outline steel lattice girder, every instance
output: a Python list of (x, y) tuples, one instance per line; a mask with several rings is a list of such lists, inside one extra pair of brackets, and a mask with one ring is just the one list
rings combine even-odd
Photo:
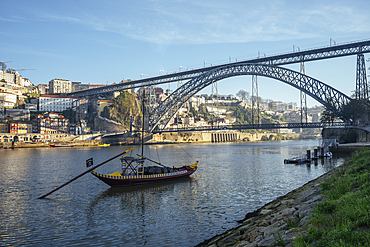
[[(345, 56), (356, 55), (362, 53), (370, 53), (370, 40), (365, 40), (367, 41), (356, 42), (340, 45), (326, 47), (297, 52), (283, 54), (254, 59), (246, 60), (241, 62), (229, 63), (233, 65), (249, 63), (258, 63), (272, 65), (280, 65), (326, 59)], [(141, 87), (145, 87), (184, 80), (190, 80), (199, 76), (205, 72), (223, 67), (227, 64), (219, 65), (179, 72), (171, 74), (158, 76), (137, 80), (130, 81), (93, 89), (84, 90), (67, 94), (70, 96), (77, 96), (81, 97), (90, 95), (94, 95), (124, 90)]]
[(322, 82), (311, 77), (289, 69), (271, 65), (242, 63), (236, 64), (229, 64), (204, 73), (186, 83), (175, 91), (168, 97), (155, 109), (150, 117), (150, 126), (151, 132), (159, 123), (163, 118), (165, 127), (168, 124), (170, 120), (176, 113), (176, 111), (171, 111), (174, 105), (178, 105), (180, 107), (194, 95), (214, 82), (231, 77), (245, 75), (257, 75), (279, 80), (304, 92), (322, 104), (332, 103), (335, 108), (340, 111), (341, 106), (349, 101), (350, 97)]
[(255, 129), (266, 129), (297, 128), (323, 128), (331, 126), (345, 126), (349, 127), (352, 126), (344, 122), (335, 122), (331, 123), (325, 122), (315, 122), (313, 123), (282, 123), (276, 124), (278, 123), (262, 124), (254, 124), (232, 125), (212, 126), (192, 127), (176, 128), (162, 129), (164, 130), (157, 129), (153, 130), (153, 133), (174, 132), (178, 131), (185, 132), (204, 131), (227, 130), (232, 130)]

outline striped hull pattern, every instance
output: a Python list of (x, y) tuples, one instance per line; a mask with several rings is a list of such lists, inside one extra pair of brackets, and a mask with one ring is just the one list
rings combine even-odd
[(155, 174), (149, 175), (139, 175), (119, 176), (107, 175), (98, 173), (95, 171), (91, 171), (92, 174), (102, 181), (108, 185), (112, 187), (117, 186), (127, 186), (131, 185), (140, 184), (150, 183), (164, 181), (189, 176), (197, 170), (197, 165), (193, 168), (189, 166), (184, 166), (179, 168), (175, 168), (175, 171), (170, 173)]

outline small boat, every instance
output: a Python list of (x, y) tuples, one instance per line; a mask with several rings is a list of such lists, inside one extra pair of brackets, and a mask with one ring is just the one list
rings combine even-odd
[(302, 164), (308, 162), (310, 162), (310, 160), (309, 160), (305, 157), (296, 157), (294, 158), (288, 159), (284, 159), (284, 163), (286, 164), (291, 163), (298, 164)]
[(108, 143), (100, 143), (102, 144), (97, 144), (97, 146), (102, 147), (108, 147), (112, 144)]
[(73, 147), (76, 145), (70, 144), (50, 144), (50, 147)]
[(319, 156), (321, 158), (328, 157), (332, 157), (332, 153), (330, 151), (325, 153), (324, 154)]
[[(101, 174), (93, 170), (91, 172), (94, 176), (110, 186), (126, 186), (172, 180), (180, 178), (187, 177), (194, 173), (197, 169), (198, 165), (198, 161), (191, 165), (184, 166), (180, 167), (171, 167), (163, 165), (159, 162), (157, 162), (144, 156), (143, 152), (144, 128), (144, 121), (142, 121), (141, 151), (141, 155), (132, 156), (126, 155), (120, 157), (122, 165), (122, 171), (109, 174)], [(153, 162), (156, 165), (148, 166), (144, 165), (145, 161)], [(144, 116), (145, 111), (144, 102), (143, 100), (143, 107), (142, 111)], [(124, 152), (126, 153), (130, 152), (132, 148)], [(143, 98), (145, 98), (145, 94)]]

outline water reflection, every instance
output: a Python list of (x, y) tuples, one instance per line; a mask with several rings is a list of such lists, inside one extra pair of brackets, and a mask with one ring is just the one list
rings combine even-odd
[[(113, 147), (105, 149), (89, 148), (57, 149), (30, 149), (0, 150), (0, 224), (1, 230), (0, 245), (62, 245), (75, 246), (86, 245), (90, 246), (113, 245), (138, 246), (193, 246), (211, 237), (237, 225), (237, 220), (243, 219), (245, 214), (327, 172), (342, 163), (346, 158), (319, 159), (315, 162), (302, 165), (284, 164), (283, 159), (305, 154), (307, 148), (315, 146), (318, 142), (302, 141), (284, 141), (267, 143), (192, 144), (179, 147), (175, 145), (160, 145), (146, 146), (146, 152), (154, 159), (160, 158), (162, 163), (170, 165), (180, 165), (192, 163), (195, 159), (200, 161), (198, 171), (189, 178), (178, 181), (169, 181), (165, 183), (125, 188), (110, 188), (90, 174), (84, 176), (53, 194), (46, 200), (35, 200), (38, 196), (42, 195), (86, 170), (85, 160), (94, 156), (94, 162), (99, 163), (125, 150), (128, 147)], [(115, 161), (99, 168), (99, 172), (110, 173), (120, 168), (119, 161)]]

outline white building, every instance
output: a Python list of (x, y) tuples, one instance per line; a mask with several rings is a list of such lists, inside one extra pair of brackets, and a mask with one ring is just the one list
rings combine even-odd
[(48, 112), (61, 112), (65, 110), (70, 109), (76, 110), (76, 108), (79, 104), (79, 98), (77, 97), (60, 96), (54, 95), (43, 95), (39, 97), (39, 111)]
[(68, 80), (62, 79), (54, 79), (50, 81), (49, 82), (49, 93), (53, 94), (64, 93), (71, 93), (72, 91), (72, 82)]
[(21, 82), (22, 78), (19, 73), (20, 72), (16, 72), (18, 71), (7, 69), (9, 70), (0, 70), (0, 81), (6, 81), (4, 82), (14, 84), (21, 85)]
[(192, 96), (189, 100), (190, 106), (196, 110), (199, 110), (200, 106), (205, 104), (205, 97), (199, 96)]
[(26, 87), (33, 87), (33, 85), (31, 81), (29, 79), (25, 78), (22, 77), (21, 82), (21, 86)]
[(10, 92), (4, 92), (0, 91), (0, 99), (2, 102), (4, 107), (7, 108), (12, 108), (16, 105), (17, 101), (17, 95)]

